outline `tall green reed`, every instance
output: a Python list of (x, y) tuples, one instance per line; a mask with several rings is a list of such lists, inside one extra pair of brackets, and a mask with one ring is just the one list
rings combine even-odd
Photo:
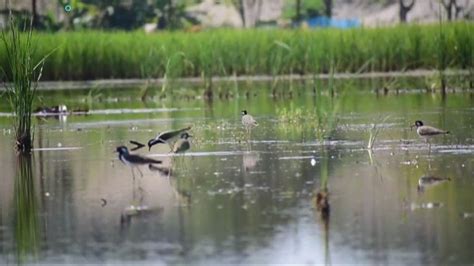
[(448, 62), (448, 58), (446, 53), (447, 47), (448, 49), (446, 33), (444, 32), (443, 25), (443, 21), (441, 13), (442, 5), (441, 0), (439, 3), (439, 34), (437, 42), (437, 68), (439, 75), (441, 85), (440, 88), (442, 94), (445, 95), (446, 91), (446, 84), (445, 69), (447, 68)]
[[(439, 25), (404, 25), (385, 28), (340, 30), (336, 29), (294, 30), (279, 29), (267, 30), (259, 29), (245, 30), (217, 29), (197, 33), (169, 32), (161, 32), (147, 35), (140, 32), (98, 32), (94, 31), (64, 32), (54, 34), (38, 33), (36, 37), (39, 54), (44, 54), (59, 43), (60, 47), (45, 64), (44, 78), (50, 80), (74, 80), (120, 78), (143, 78), (143, 65), (151, 66), (150, 71), (146, 70), (146, 76), (153, 78), (162, 78), (167, 71), (167, 63), (171, 56), (178, 53), (185, 53), (188, 63), (184, 64), (176, 56), (172, 61), (174, 77), (202, 77), (208, 80), (213, 76), (234, 75), (269, 75), (329, 73), (333, 62), (337, 62), (334, 72), (356, 72), (370, 59), (370, 67), (365, 71), (397, 71), (423, 68), (428, 69), (436, 69), (438, 48)], [(474, 29), (474, 24), (466, 22), (453, 22), (443, 24), (447, 48), (460, 47)], [(445, 49), (444, 54), (449, 60), (448, 66), (454, 68), (465, 68), (464, 60), (473, 61), (468, 49)]]
[(33, 104), (36, 94), (37, 83), (41, 77), (45, 57), (37, 62), (34, 61), (34, 49), (32, 39), (32, 24), (22, 26), (24, 33), (20, 31), (18, 26), (13, 17), (14, 16), (10, 16), (9, 24), (7, 30), (2, 31), (1, 39), (4, 45), (6, 61), (2, 68), (5, 78), (8, 83), (6, 84), (8, 99), (14, 114), (14, 125), (16, 141), (16, 147), (19, 152), (26, 153), (31, 152), (33, 139), (32, 132), (32, 112)]

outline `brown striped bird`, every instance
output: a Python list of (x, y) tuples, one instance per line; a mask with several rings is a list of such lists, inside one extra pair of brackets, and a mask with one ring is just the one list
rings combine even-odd
[(246, 110), (243, 110), (241, 113), (242, 117), (241, 118), (242, 125), (246, 128), (248, 134), (250, 135), (250, 130), (254, 127), (258, 126), (258, 124), (254, 118), (249, 114), (248, 114)]

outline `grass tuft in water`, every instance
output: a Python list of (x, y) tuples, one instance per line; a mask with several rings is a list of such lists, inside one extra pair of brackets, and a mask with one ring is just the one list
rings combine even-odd
[(2, 32), (1, 38), (6, 52), (6, 69), (2, 69), (7, 82), (11, 82), (7, 86), (7, 91), (8, 99), (15, 115), (14, 122), (14, 126), (16, 138), (16, 146), (17, 150), (23, 153), (29, 153), (32, 148), (32, 123), (31, 119), (33, 104), (36, 92), (37, 82), (40, 79), (44, 60), (36, 64), (33, 61), (33, 52), (31, 22), (28, 29), (25, 23), (23, 27), (24, 33), (20, 32), (13, 16), (10, 16), (8, 29)]
[(382, 124), (384, 124), (387, 120), (389, 117), (390, 116), (385, 116), (381, 121), (380, 117), (376, 122), (372, 124), (372, 126), (369, 131), (369, 138), (367, 146), (367, 149), (372, 150), (373, 148), (378, 135), (381, 129), (382, 128), (377, 125)]

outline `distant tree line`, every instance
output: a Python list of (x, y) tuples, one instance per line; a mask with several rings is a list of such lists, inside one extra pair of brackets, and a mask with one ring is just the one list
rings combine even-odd
[[(465, 0), (463, 5), (460, 0), (438, 0), (439, 4), (443, 6), (446, 12), (447, 18), (449, 21), (460, 18), (461, 13), (467, 6), (470, 0)], [(399, 17), (401, 23), (407, 23), (407, 15), (410, 10), (414, 7), (416, 0), (399, 0)]]
[[(184, 8), (188, 5), (193, 4), (200, 1), (192, 0), (130, 0), (126, 1), (122, 0), (55, 0), (58, 6), (62, 8), (69, 4), (72, 8), (69, 12), (64, 11), (64, 16), (60, 19), (52, 13), (42, 14), (38, 14), (38, 0), (26, 0), (31, 2), (31, 11), (27, 10), (11, 10), (14, 15), (20, 18), (20, 20), (25, 20), (29, 17), (33, 17), (33, 26), (38, 29), (52, 30), (65, 29), (96, 28), (129, 30), (138, 28), (142, 26), (146, 23), (156, 23), (158, 29), (171, 29), (182, 28), (184, 25), (198, 23), (192, 18), (187, 16)], [(2, 13), (8, 14), (9, 10), (3, 10)]]
[[(155, 23), (157, 29), (177, 29), (199, 23), (196, 19), (188, 15), (185, 9), (190, 5), (198, 4), (204, 0), (53, 0), (60, 8), (70, 4), (73, 10), (58, 17), (51, 12), (44, 14), (39, 14), (38, 9), (39, 0), (22, 0), (31, 2), (31, 8), (27, 10), (12, 10), (11, 12), (25, 22), (29, 17), (33, 17), (33, 26), (37, 29), (49, 30), (91, 28), (132, 30), (140, 27), (147, 23)], [(334, 0), (284, 0), (283, 17), (298, 23), (309, 18), (320, 16), (333, 17)], [(260, 14), (262, 6), (264, 0), (221, 0), (220, 2), (234, 5), (241, 17), (244, 27), (253, 27)], [(471, 0), (433, 0), (445, 10), (447, 20), (458, 19)], [(398, 1), (399, 7), (399, 18), (401, 23), (407, 22), (409, 12), (415, 7), (418, 0), (385, 0), (385, 3), (394, 3)], [(6, 0), (5, 8), (1, 13), (8, 14), (7, 6), (15, 4), (10, 0)]]

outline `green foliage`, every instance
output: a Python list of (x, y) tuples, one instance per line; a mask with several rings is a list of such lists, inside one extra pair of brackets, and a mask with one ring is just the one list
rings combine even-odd
[[(51, 47), (61, 45), (46, 63), (44, 77), (48, 80), (77, 80), (123, 78), (161, 78), (165, 76), (186, 77), (241, 75), (262, 75), (303, 74), (338, 72), (398, 71), (423, 68), (428, 69), (436, 69), (438, 62), (438, 50), (440, 46), (439, 29), (436, 25), (402, 25), (388, 28), (339, 30), (335, 29), (298, 30), (234, 30), (228, 29), (210, 30), (192, 34), (183, 32), (161, 32), (154, 34), (147, 34), (139, 32), (101, 32), (95, 31), (73, 32), (63, 32), (55, 34), (38, 33), (36, 45), (40, 55), (50, 51)], [(443, 24), (443, 43), (446, 68), (472, 69), (472, 49), (474, 42), (471, 33), (474, 29), (474, 24), (465, 22)], [(0, 64), (5, 65), (5, 58), (0, 58)], [(0, 48), (0, 55), (5, 53), (4, 49)]]
[[(18, 151), (29, 153), (32, 147), (32, 136), (31, 132), (32, 126), (31, 122), (32, 108), (36, 90), (37, 82), (40, 78), (44, 61), (44, 57), (36, 64), (33, 53), (34, 47), (33, 48), (31, 25), (26, 33), (20, 33), (13, 17), (10, 17), (9, 26), (8, 30), (2, 32), (1, 38), (5, 54), (4, 62), (0, 64), (6, 68), (2, 68), (4, 76), (11, 84), (7, 85), (7, 93), (10, 104), (15, 115), (14, 124)], [(23, 29), (27, 29), (26, 23)]]
[(192, 23), (191, 19), (187, 18), (185, 11), (185, 6), (196, 3), (195, 1), (187, 0), (155, 0), (151, 1), (137, 0), (124, 1), (118, 0), (57, 0), (58, 6), (62, 7), (69, 5), (73, 8), (69, 11), (64, 21), (60, 22), (56, 21), (55, 16), (49, 15), (42, 17), (38, 28), (53, 31), (61, 29), (76, 29), (117, 29), (128, 30), (140, 28), (146, 23), (152, 22), (157, 23), (159, 28), (164, 29), (171, 29), (182, 28), (188, 23)]
[[(318, 16), (324, 13), (325, 6), (322, 0), (301, 0), (301, 19), (304, 19), (313, 17)], [(297, 16), (297, 0), (285, 0), (285, 5), (283, 11), (283, 18), (295, 20)]]
[(369, 131), (369, 138), (367, 146), (367, 149), (372, 150), (373, 148), (378, 135), (379, 134), (381, 129), (379, 125), (380, 124), (384, 124), (387, 120), (389, 117), (390, 116), (385, 116), (383, 119), (379, 118), (378, 119), (375, 123), (372, 124), (372, 126)]

